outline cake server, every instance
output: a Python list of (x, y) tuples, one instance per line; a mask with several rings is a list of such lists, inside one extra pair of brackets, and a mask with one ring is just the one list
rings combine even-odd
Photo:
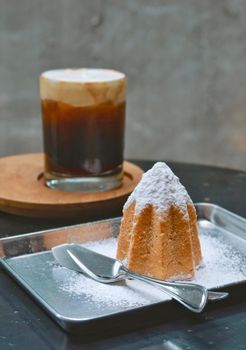
[(215, 300), (225, 298), (229, 293), (210, 292), (203, 286), (197, 284), (184, 282), (169, 282), (156, 279), (130, 271), (125, 267), (121, 261), (97, 253), (77, 244), (64, 244), (52, 248), (52, 252), (58, 263), (65, 267), (78, 272), (83, 273), (94, 280), (101, 283), (112, 283), (125, 278), (131, 278), (140, 280), (151, 284), (159, 288), (164, 292), (193, 312), (200, 313), (204, 308), (208, 299)]

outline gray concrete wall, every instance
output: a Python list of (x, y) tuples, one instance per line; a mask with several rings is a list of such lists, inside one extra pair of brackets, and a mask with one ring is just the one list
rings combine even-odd
[(38, 76), (44, 70), (63, 67), (111, 67), (126, 72), (129, 78), (129, 84), (126, 141), (126, 157), (164, 159), (218, 165), (246, 170), (246, 1), (242, 0), (124, 0), (0, 0), (0, 156), (18, 153), (38, 151), (42, 149), (41, 126), (39, 104)]

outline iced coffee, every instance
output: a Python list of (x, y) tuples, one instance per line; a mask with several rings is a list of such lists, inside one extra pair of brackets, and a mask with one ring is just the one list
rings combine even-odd
[(44, 174), (46, 183), (49, 187), (66, 191), (102, 191), (121, 186), (123, 171), (123, 155), (124, 143), (126, 78), (124, 74), (113, 70), (95, 69), (64, 69), (44, 72), (40, 78), (40, 88), (43, 128), (43, 134), (45, 161), (45, 169)]

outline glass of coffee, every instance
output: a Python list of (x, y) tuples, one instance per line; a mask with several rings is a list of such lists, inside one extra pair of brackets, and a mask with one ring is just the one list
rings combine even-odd
[(92, 192), (109, 190), (120, 186), (122, 182), (123, 172), (123, 158), (126, 97), (126, 74), (112, 70), (102, 69), (61, 69), (48, 71), (41, 74), (40, 79), (40, 88), (43, 128), (43, 134), (45, 161), (44, 177), (47, 186), (53, 189), (75, 192), (79, 191)]

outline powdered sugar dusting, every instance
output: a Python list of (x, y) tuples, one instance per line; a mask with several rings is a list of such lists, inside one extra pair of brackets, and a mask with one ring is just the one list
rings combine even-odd
[(59, 277), (60, 288), (64, 291), (68, 293), (72, 298), (84, 294), (87, 301), (96, 304), (104, 306), (109, 305), (117, 306), (122, 308), (127, 307), (136, 307), (170, 299), (167, 295), (163, 294), (161, 297), (158, 290), (151, 286), (139, 281), (128, 280), (122, 281), (112, 284), (104, 284), (96, 282), (80, 274), (71, 271), (68, 279), (64, 280), (64, 268), (58, 266), (54, 274), (56, 281)]
[[(58, 282), (60, 289), (71, 297), (75, 298), (83, 294), (89, 302), (91, 302), (102, 307), (106, 305), (121, 308), (128, 308), (146, 305), (170, 299), (169, 297), (159, 290), (148, 284), (135, 280), (128, 280), (108, 285), (98, 283), (82, 275), (59, 266), (53, 266), (53, 276)], [(216, 230), (211, 230), (211, 233), (200, 230), (200, 238), (203, 254), (203, 266), (196, 271), (195, 282), (210, 288), (219, 287), (224, 285), (241, 281), (246, 279), (246, 255), (235, 248), (231, 246), (230, 242), (220, 239), (215, 235)], [(101, 241), (89, 242), (85, 244), (87, 248), (111, 257), (115, 257), (117, 246), (117, 238), (110, 238)]]
[(203, 253), (203, 265), (196, 272), (195, 278), (195, 282), (205, 285), (207, 288), (211, 288), (215, 286), (221, 286), (243, 280), (246, 278), (246, 255), (243, 256), (241, 252), (235, 248), (231, 246), (231, 244), (223, 240), (223, 238), (219, 239), (215, 237), (208, 235), (201, 230), (200, 240)]
[(162, 213), (172, 205), (178, 206), (181, 210), (185, 211), (187, 203), (192, 203), (192, 202), (184, 186), (180, 183), (179, 179), (172, 171), (164, 162), (157, 162), (151, 169), (144, 174), (141, 180), (132, 193), (125, 204), (123, 209), (126, 209), (131, 203), (135, 201), (136, 205), (135, 210), (137, 214), (148, 205), (153, 205), (158, 213)]
[[(122, 308), (127, 307), (135, 307), (149, 304), (150, 303), (155, 303), (162, 300), (169, 300), (170, 298), (164, 294), (160, 296), (159, 291), (155, 288), (142, 282), (134, 280), (125, 280), (112, 284), (104, 284), (96, 282), (87, 277), (59, 266), (56, 266), (53, 270), (53, 275), (60, 284), (60, 288), (64, 291), (75, 297), (82, 294), (82, 293), (86, 295), (86, 299), (90, 302), (103, 305), (115, 305)], [(117, 238), (110, 238), (94, 242), (88, 242), (82, 245), (94, 251), (114, 258), (116, 254), (117, 242)], [(67, 278), (63, 277), (66, 272)]]

